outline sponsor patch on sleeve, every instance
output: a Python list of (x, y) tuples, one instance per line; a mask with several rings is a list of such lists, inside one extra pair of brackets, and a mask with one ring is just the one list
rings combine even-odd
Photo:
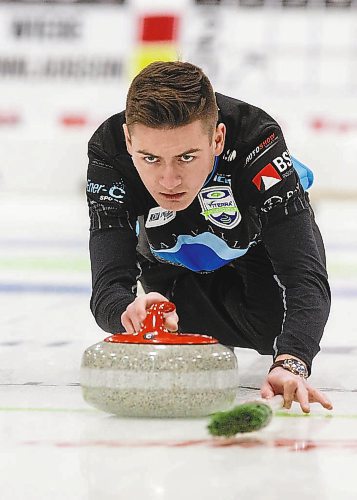
[(86, 192), (91, 195), (97, 195), (97, 199), (102, 202), (109, 201), (119, 203), (123, 203), (123, 199), (126, 193), (125, 188), (123, 181), (114, 182), (110, 185), (97, 183), (88, 178)]
[(259, 145), (258, 145), (254, 148), (246, 158), (246, 162), (245, 163), (246, 165), (251, 162), (251, 164), (255, 163), (257, 160), (277, 144), (279, 137), (275, 132), (266, 137)]
[(253, 183), (260, 192), (265, 192), (278, 183), (283, 179), (275, 169), (272, 163), (268, 163), (252, 180)]
[(261, 211), (267, 213), (273, 209), (275, 207), (283, 202), (283, 197), (279, 196), (272, 196), (272, 197), (266, 200), (261, 208)]

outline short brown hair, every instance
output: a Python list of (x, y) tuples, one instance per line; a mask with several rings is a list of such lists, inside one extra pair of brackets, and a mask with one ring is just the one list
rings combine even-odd
[(208, 78), (199, 67), (187, 62), (165, 62), (157, 61), (144, 68), (133, 80), (128, 91), (126, 105), (126, 123), (130, 131), (130, 126), (139, 123), (154, 128), (172, 128), (189, 124), (198, 119), (202, 120), (204, 128), (209, 134), (213, 134), (218, 118), (218, 111), (214, 91)]

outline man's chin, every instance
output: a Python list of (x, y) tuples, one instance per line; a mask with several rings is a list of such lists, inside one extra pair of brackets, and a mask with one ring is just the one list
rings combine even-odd
[(175, 202), (166, 202), (160, 204), (161, 208), (171, 211), (181, 211), (186, 209), (190, 204), (191, 203)]

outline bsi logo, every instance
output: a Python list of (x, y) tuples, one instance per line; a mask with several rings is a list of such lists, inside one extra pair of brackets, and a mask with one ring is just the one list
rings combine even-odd
[(288, 150), (287, 150), (282, 153), (282, 156), (279, 156), (275, 158), (272, 162), (279, 172), (283, 173), (284, 172), (290, 167), (292, 166), (292, 161), (289, 154)]

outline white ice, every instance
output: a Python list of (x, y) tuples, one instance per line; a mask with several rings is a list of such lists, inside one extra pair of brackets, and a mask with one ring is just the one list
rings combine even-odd
[[(326, 243), (333, 298), (331, 314), (322, 343), (322, 350), (315, 360), (311, 384), (325, 391), (335, 405), (331, 413), (314, 403), (310, 416), (304, 416), (296, 402), (287, 414), (293, 417), (276, 416), (270, 426), (260, 432), (238, 437), (221, 447), (209, 437), (206, 427), (208, 419), (127, 419), (114, 417), (89, 407), (82, 399), (78, 382), (81, 356), (85, 348), (107, 336), (96, 325), (89, 309), (90, 275), (87, 245), (88, 237), (87, 209), (84, 198), (37, 199), (11, 197), (1, 199), (0, 277), (0, 500), (82, 500), (133, 499), (158, 500), (201, 499), (205, 500), (276, 499), (352, 500), (357, 498), (356, 474), (357, 466), (357, 347), (356, 334), (357, 284), (357, 204), (321, 200), (315, 204), (317, 218)], [(252, 351), (236, 349), (239, 364), (241, 389), (236, 400), (241, 401), (255, 397), (271, 360)]]

